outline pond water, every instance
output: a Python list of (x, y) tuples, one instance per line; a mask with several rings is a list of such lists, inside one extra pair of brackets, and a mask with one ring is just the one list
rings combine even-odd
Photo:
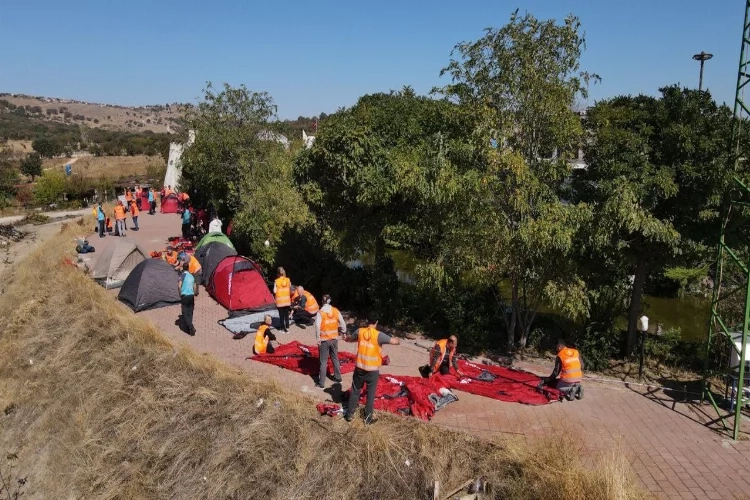
[[(683, 340), (694, 342), (702, 342), (706, 339), (710, 308), (710, 299), (692, 296), (681, 298), (672, 298), (644, 295), (643, 300), (644, 314), (649, 317), (649, 323), (655, 326), (661, 324), (665, 331), (671, 328), (680, 328)], [(399, 280), (404, 283), (415, 284), (414, 269), (421, 262), (411, 251), (407, 250), (388, 249), (387, 251), (393, 260)], [(348, 263), (350, 267), (359, 267), (374, 264), (374, 254), (364, 253), (359, 258)], [(626, 318), (623, 317), (618, 326), (626, 328)], [(509, 293), (509, 283), (507, 287), (501, 285), (501, 291)]]

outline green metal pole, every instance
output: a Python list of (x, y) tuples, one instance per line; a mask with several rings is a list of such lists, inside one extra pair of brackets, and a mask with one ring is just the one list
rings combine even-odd
[[(740, 111), (742, 99), (741, 91), (743, 86), (742, 83), (743, 72), (745, 68), (743, 66), (745, 59), (745, 50), (747, 41), (748, 21), (750, 18), (750, 0), (746, 0), (744, 21), (743, 22), (743, 27), (741, 47), (740, 58), (738, 67), (738, 71), (736, 91), (734, 113), (735, 118), (739, 118), (738, 114)], [(734, 138), (734, 132), (736, 132), (737, 122), (735, 122), (733, 133)]]
[(705, 353), (702, 385), (701, 398), (701, 405), (705, 401), (706, 393), (710, 391), (708, 384), (708, 379), (710, 375), (711, 363), (711, 351), (713, 339), (715, 333), (715, 325), (716, 321), (715, 317), (718, 312), (718, 300), (721, 283), (721, 279), (723, 275), (723, 253), (724, 243), (723, 224), (722, 224), (717, 252), (713, 294), (712, 293), (711, 312), (709, 317), (708, 334)]
[(745, 363), (746, 346), (748, 335), (748, 330), (750, 326), (750, 272), (746, 276), (747, 281), (746, 286), (746, 295), (742, 336), (742, 343), (740, 353), (740, 361), (737, 388), (734, 422), (733, 439), (738, 440), (740, 428), (741, 416), (741, 412), (743, 405), (743, 398)]

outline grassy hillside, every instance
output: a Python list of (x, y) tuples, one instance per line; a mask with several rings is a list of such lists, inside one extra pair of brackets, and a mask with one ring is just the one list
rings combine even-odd
[(74, 237), (82, 235), (93, 222), (71, 225), (42, 245), (36, 252), (3, 276), (0, 307), (0, 410), (0, 457), (10, 457), (14, 467), (0, 461), (0, 472), (15, 486), (17, 478), (27, 478), (22, 488), (29, 498), (271, 498), (392, 499), (432, 498), (432, 484), (439, 479), (443, 493), (481, 474), (491, 483), (493, 498), (600, 499), (646, 498), (636, 486), (623, 455), (617, 453), (585, 468), (577, 458), (580, 448), (573, 436), (529, 445), (527, 441), (482, 441), (410, 419), (385, 415), (372, 427), (316, 416), (313, 401), (292, 393), (271, 382), (253, 379), (242, 372), (172, 343), (147, 322), (133, 315), (77, 269), (61, 262), (71, 252)]
[[(144, 178), (152, 174), (162, 180), (166, 169), (166, 163), (161, 156), (152, 156), (139, 155), (133, 156), (82, 157), (75, 159), (72, 165), (73, 174), (80, 174), (83, 178), (97, 180), (101, 179), (116, 180), (123, 178)], [(65, 165), (71, 163), (71, 159), (45, 159), (43, 163), (43, 169), (56, 169), (64, 172)]]
[(26, 115), (33, 116), (45, 121), (56, 123), (79, 124), (94, 128), (125, 131), (147, 131), (166, 133), (174, 131), (181, 115), (180, 105), (166, 105), (134, 107), (78, 102), (66, 99), (1, 94), (0, 100), (5, 101), (12, 106), (14, 111), (20, 107), (24, 109)]

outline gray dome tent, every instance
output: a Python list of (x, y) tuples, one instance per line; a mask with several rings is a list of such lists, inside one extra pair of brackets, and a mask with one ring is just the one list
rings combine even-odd
[(148, 259), (146, 252), (138, 246), (136, 242), (127, 238), (116, 238), (114, 243), (106, 247), (99, 256), (94, 266), (91, 276), (98, 282), (108, 289), (120, 287), (134, 268), (140, 263)]
[(181, 302), (178, 289), (179, 275), (166, 261), (151, 258), (143, 261), (134, 268), (123, 284), (117, 298), (125, 303), (136, 312), (162, 307)]
[(237, 255), (236, 250), (220, 242), (213, 242), (200, 247), (194, 254), (201, 265), (202, 269), (203, 284), (207, 284), (216, 268), (224, 258)]

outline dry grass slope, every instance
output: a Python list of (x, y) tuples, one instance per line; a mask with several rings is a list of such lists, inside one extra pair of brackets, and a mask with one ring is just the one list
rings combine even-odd
[(217, 361), (171, 344), (153, 326), (112, 301), (112, 297), (76, 269), (61, 263), (83, 228), (73, 223), (4, 276), (0, 309), (0, 410), (0, 445), (1, 456), (13, 451), (19, 458), (16, 471), (29, 477), (26, 492), (31, 498), (83, 498), (116, 499), (162, 498), (397, 499), (431, 498), (431, 484), (439, 479), (445, 491), (481, 474), (492, 484), (492, 497), (508, 499), (636, 499), (649, 497), (638, 489), (622, 453), (602, 458), (596, 467), (585, 467), (576, 458), (574, 441), (555, 436), (554, 442), (529, 445), (523, 441), (485, 442), (412, 420), (385, 415), (374, 427), (317, 417), (311, 401), (265, 381), (256, 380)]
[[(146, 175), (150, 168), (157, 171), (166, 170), (164, 158), (160, 156), (152, 156), (138, 155), (136, 156), (123, 156), (81, 157), (76, 159), (72, 166), (73, 172), (81, 175), (85, 178), (96, 179), (106, 178), (111, 180), (115, 180), (125, 177), (141, 177)], [(43, 169), (55, 168), (63, 171), (66, 164), (71, 163), (71, 159), (45, 159), (43, 163)]]

